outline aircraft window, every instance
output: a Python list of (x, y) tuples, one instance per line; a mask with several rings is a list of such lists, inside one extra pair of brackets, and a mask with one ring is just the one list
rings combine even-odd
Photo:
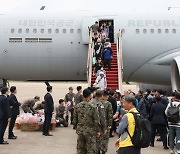
[(158, 33), (160, 34), (162, 32), (161, 29), (158, 29)]
[(33, 29), (33, 33), (37, 33), (37, 29)]
[(78, 29), (77, 32), (80, 33), (81, 33), (81, 29)]
[(27, 43), (30, 42), (28, 43), (33, 43), (38, 42), (38, 38), (25, 38), (25, 42)]
[(153, 34), (154, 33), (154, 29), (152, 29), (149, 31)]
[(48, 29), (48, 33), (52, 33), (52, 29)]
[(136, 34), (139, 34), (140, 32), (140, 30), (138, 29), (136, 29)]
[(169, 33), (169, 29), (165, 29), (165, 33)]
[(74, 33), (74, 29), (70, 29), (70, 33)]
[(11, 29), (11, 33), (14, 33), (15, 31), (15, 29)]
[(55, 32), (58, 33), (59, 33), (59, 29), (56, 29)]
[(40, 33), (44, 33), (44, 29), (39, 30), (42, 32)]
[(22, 29), (18, 29), (18, 33), (22, 33)]
[(28, 29), (26, 29), (26, 33), (29, 33), (30, 30)]
[(147, 33), (147, 29), (143, 29), (143, 33), (147, 34), (145, 33)]
[(63, 29), (63, 33), (66, 33), (66, 29)]
[(22, 38), (9, 38), (9, 42), (12, 43), (17, 43), (17, 42), (21, 43), (22, 42)]
[(52, 38), (39, 38), (39, 42), (42, 43), (51, 43), (52, 42)]
[(172, 32), (175, 33), (176, 33), (176, 29), (172, 29)]

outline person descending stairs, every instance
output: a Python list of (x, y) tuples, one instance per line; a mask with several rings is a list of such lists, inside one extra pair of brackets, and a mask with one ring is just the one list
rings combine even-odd
[[(113, 43), (111, 44), (111, 48), (113, 52), (113, 57), (111, 61), (111, 70), (108, 69), (108, 67), (105, 67), (104, 69), (106, 72), (107, 88), (110, 88), (115, 90), (119, 88), (118, 81), (118, 69), (117, 54), (117, 50), (116, 45), (117, 44)], [(92, 78), (91, 83), (92, 87), (95, 82), (96, 78), (97, 77), (93, 75), (93, 72), (92, 74)]]

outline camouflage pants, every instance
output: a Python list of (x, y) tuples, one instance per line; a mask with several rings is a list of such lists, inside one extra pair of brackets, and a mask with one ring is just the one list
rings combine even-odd
[(110, 132), (110, 130), (108, 130), (107, 134), (103, 134), (101, 138), (101, 146), (100, 150), (106, 153), (108, 151), (108, 147)]
[(96, 136), (94, 135), (78, 135), (77, 144), (77, 154), (96, 154)]
[(107, 134), (104, 134), (104, 132), (101, 132), (101, 136), (99, 137), (100, 138), (96, 137), (96, 148), (97, 154), (99, 154), (100, 150), (102, 152), (107, 152), (108, 148), (109, 139), (110, 131), (108, 130)]

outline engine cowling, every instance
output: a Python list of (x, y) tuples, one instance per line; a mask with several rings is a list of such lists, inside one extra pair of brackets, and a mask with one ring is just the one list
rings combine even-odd
[(174, 59), (171, 64), (171, 79), (172, 89), (173, 91), (178, 90), (180, 89), (180, 56), (179, 56), (175, 58)]

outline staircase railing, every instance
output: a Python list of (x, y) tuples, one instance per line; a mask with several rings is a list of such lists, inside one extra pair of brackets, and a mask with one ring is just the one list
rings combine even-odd
[(122, 30), (119, 30), (119, 32), (117, 42), (117, 54), (118, 68), (118, 81), (119, 89), (122, 94), (123, 91), (122, 87), (123, 85), (123, 65), (122, 50)]
[(88, 48), (88, 52), (87, 67), (87, 78), (88, 86), (90, 87), (91, 86), (92, 76), (92, 70), (93, 56), (93, 52), (94, 46), (92, 38), (93, 38), (93, 33), (91, 28), (89, 31), (89, 39)]

